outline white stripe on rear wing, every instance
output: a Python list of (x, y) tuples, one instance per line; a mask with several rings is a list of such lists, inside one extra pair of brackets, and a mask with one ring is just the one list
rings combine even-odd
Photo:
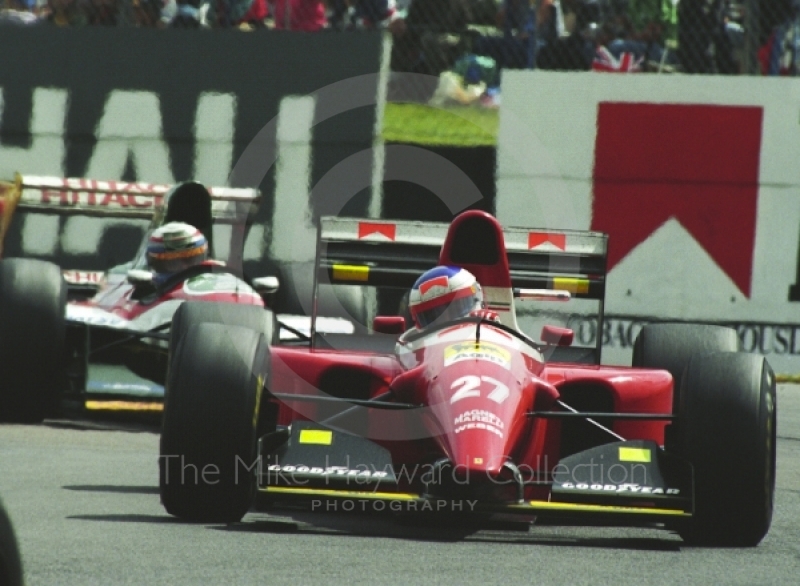
[(571, 254), (606, 255), (607, 239), (604, 234), (595, 232), (571, 230), (530, 229), (514, 227), (502, 228), (507, 251), (537, 252), (535, 251)]
[[(363, 220), (352, 218), (322, 217), (320, 240), (330, 241), (377, 242), (441, 247), (445, 240), (449, 227), (447, 223), (408, 221)], [(533, 252), (537, 251), (570, 254), (605, 255), (607, 239), (603, 233), (572, 230), (533, 229), (513, 227), (504, 227), (503, 231), (505, 244), (507, 251)]]
[(351, 218), (329, 217), (322, 217), (321, 222), (321, 239), (325, 241), (334, 240), (341, 241), (399, 243), (434, 246), (441, 247), (445, 239), (450, 224), (441, 223), (414, 221), (397, 221), (363, 220)]
[[(172, 185), (139, 182), (105, 181), (81, 178), (64, 178), (23, 175), (17, 175), (15, 182), (18, 195), (17, 207), (26, 211), (55, 214), (73, 214), (144, 218), (152, 217), (155, 209), (162, 205), (165, 194), (171, 189)], [(257, 203), (260, 199), (259, 190), (252, 188), (209, 187), (212, 200), (212, 215), (219, 220), (234, 216), (237, 203)]]

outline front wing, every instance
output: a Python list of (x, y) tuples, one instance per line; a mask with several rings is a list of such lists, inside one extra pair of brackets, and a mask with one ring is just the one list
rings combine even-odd
[[(469, 496), (468, 492), (452, 498), (424, 490), (408, 489), (411, 485), (402, 482), (404, 474), (395, 468), (388, 450), (365, 438), (334, 430), (313, 422), (295, 421), (291, 426), (265, 436), (260, 440), (257, 476), (259, 497), (264, 501), (302, 504), (318, 512), (452, 513), (462, 514), (534, 516), (539, 520), (562, 520), (631, 525), (654, 523), (677, 524), (691, 518), (693, 509), (692, 468), (687, 462), (661, 449), (653, 442), (638, 440), (608, 443), (562, 459), (550, 474), (550, 499), (507, 501), (487, 500)], [(620, 483), (618, 463), (634, 464), (646, 484)]]
[(271, 501), (281, 501), (304, 504), (318, 512), (359, 512), (420, 513), (469, 513), (493, 515), (500, 514), (512, 514), (524, 516), (534, 516), (539, 520), (569, 520), (602, 521), (634, 525), (659, 522), (670, 523), (691, 518), (691, 512), (681, 509), (583, 504), (538, 500), (530, 500), (519, 503), (489, 503), (474, 499), (445, 499), (425, 496), (413, 493), (357, 491), (295, 487), (279, 487), (261, 486), (258, 492)]

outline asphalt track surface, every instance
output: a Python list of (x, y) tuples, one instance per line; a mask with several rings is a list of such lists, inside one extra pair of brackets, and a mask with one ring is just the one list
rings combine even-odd
[(658, 529), (557, 526), (510, 526), (476, 530), (465, 527), (399, 524), (386, 517), (302, 513), (249, 513), (240, 524), (228, 525), (185, 524), (167, 516), (159, 504), (157, 485), (158, 432), (151, 427), (54, 422), (39, 426), (0, 426), (0, 493), (14, 522), (21, 547), (27, 584), (148, 584), (462, 584), (621, 585), (682, 584), (755, 585), (800, 583), (800, 385), (779, 386), (778, 463), (776, 509), (771, 531), (759, 547), (752, 549), (713, 549), (684, 547), (678, 536)]

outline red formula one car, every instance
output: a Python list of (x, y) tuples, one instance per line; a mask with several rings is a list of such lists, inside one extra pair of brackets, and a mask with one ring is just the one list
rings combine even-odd
[[(473, 210), (460, 215), (450, 225), (324, 218), (320, 222), (315, 289), (342, 284), (409, 289), (421, 273), (435, 265), (459, 266), (473, 273), (483, 288), (486, 305), (499, 319), (470, 316), (408, 332), (403, 316), (376, 316), (369, 331), (346, 336), (312, 333), (306, 344), (273, 346), (232, 307), (225, 308), (225, 323), (207, 323), (208, 306), (185, 303), (175, 315), (161, 444), (160, 484), (162, 501), (168, 513), (191, 520), (237, 521), (251, 508), (255, 491), (259, 503), (301, 502), (316, 511), (370, 511), (466, 514), (481, 516), (517, 514), (538, 519), (584, 519), (592, 523), (656, 524), (679, 532), (688, 542), (756, 546), (770, 528), (775, 481), (775, 378), (765, 358), (740, 352), (735, 331), (706, 325), (660, 324), (645, 326), (636, 342), (632, 367), (600, 366), (600, 347), (576, 348), (571, 330), (553, 324), (571, 316), (594, 316), (602, 332), (607, 237), (600, 233), (502, 228), (491, 215)], [(537, 342), (519, 326), (543, 327)], [(376, 307), (384, 307), (387, 297), (376, 296)]]
[[(256, 327), (271, 339), (275, 330), (272, 312), (265, 309), (263, 297), (277, 289), (277, 279), (269, 276), (245, 283), (240, 271), (245, 229), (260, 195), (255, 189), (210, 188), (191, 181), (176, 186), (24, 176), (18, 176), (15, 183), (2, 185), (2, 236), (15, 225), (22, 211), (25, 215), (23, 235), (45, 240), (58, 236), (60, 222), (68, 226), (63, 233), (86, 237), (84, 232), (121, 221), (139, 223), (145, 236), (134, 259), (104, 271), (66, 270), (50, 262), (29, 258), (5, 258), (0, 264), (0, 420), (36, 422), (57, 409), (64, 398), (91, 408), (114, 408), (122, 398), (127, 406), (159, 406), (163, 396), (169, 329), (175, 309), (187, 299), (241, 305)], [(178, 221), (196, 227), (207, 241), (210, 259), (174, 274), (165, 281), (154, 280), (145, 256), (150, 234), (164, 224)]]

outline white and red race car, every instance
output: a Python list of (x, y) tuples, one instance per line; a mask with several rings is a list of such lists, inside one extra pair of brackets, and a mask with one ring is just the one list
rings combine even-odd
[[(26, 176), (17, 176), (15, 182), (2, 184), (0, 234), (4, 238), (19, 211), (35, 214), (151, 220), (138, 251), (132, 261), (101, 271), (81, 271), (35, 258), (5, 258), (0, 263), (0, 420), (40, 421), (66, 399), (73, 399), (90, 408), (113, 407), (120, 398), (146, 409), (154, 400), (156, 408), (163, 397), (169, 329), (175, 309), (186, 300), (225, 302), (251, 307), (253, 323), (271, 339), (276, 335), (274, 317), (263, 301), (278, 288), (277, 278), (245, 279), (240, 267), (244, 238), (261, 194), (255, 189), (211, 187), (192, 182), (169, 185)], [(156, 285), (145, 258), (148, 235), (162, 224), (174, 221), (187, 222), (201, 231), (209, 243), (210, 259)]]

